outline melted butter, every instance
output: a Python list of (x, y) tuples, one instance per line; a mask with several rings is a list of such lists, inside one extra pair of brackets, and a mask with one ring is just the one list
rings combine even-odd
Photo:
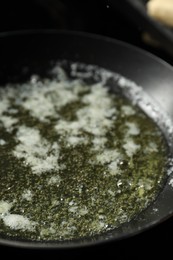
[(118, 227), (123, 223), (129, 221), (147, 207), (156, 198), (165, 178), (167, 153), (168, 149), (166, 141), (158, 126), (142, 111), (126, 99), (115, 94), (110, 94), (107, 88), (100, 83), (89, 85), (77, 80), (65, 81), (47, 80), (45, 81), (32, 81), (23, 85), (9, 86), (5, 89), (1, 89), (0, 122), (0, 233), (14, 237), (19, 236), (23, 238), (37, 240), (62, 240), (93, 236)]

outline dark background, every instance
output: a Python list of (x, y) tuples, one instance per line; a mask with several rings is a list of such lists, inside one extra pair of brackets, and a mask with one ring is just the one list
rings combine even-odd
[[(69, 0), (32, 0), (28, 1), (16, 0), (13, 1), (7, 0), (0, 3), (0, 32), (17, 31), (21, 30), (42, 29), (54, 29), (82, 31), (107, 36), (121, 40), (137, 46), (150, 52), (160, 57), (171, 64), (173, 64), (173, 58), (162, 49), (153, 47), (142, 40), (142, 35), (144, 29), (130, 21), (124, 13), (112, 6), (108, 0), (89, 0), (85, 1)], [(125, 259), (134, 258), (138, 259), (152, 257), (158, 257), (162, 255), (166, 258), (171, 254), (173, 225), (173, 219), (168, 219), (153, 228), (133, 237), (110, 243), (98, 246), (69, 250), (44, 250), (30, 250), (6, 247), (7, 246), (0, 246), (0, 253), (6, 256), (18, 257), (45, 257), (53, 259), (64, 259), (64, 257), (77, 258), (89, 257), (98, 258)]]
[[(151, 52), (171, 63), (173, 62), (173, 57), (171, 57), (164, 51), (147, 44), (143, 41), (141, 36), (144, 30), (140, 25), (134, 24), (134, 21), (130, 20), (128, 15), (128, 10), (124, 10), (125, 8), (123, 3), (127, 0), (88, 0), (86, 1), (74, 0), (6, 0), (0, 2), (0, 32), (39, 29), (54, 29), (82, 31), (108, 36), (125, 41), (138, 46)], [(117, 5), (116, 2), (122, 2), (122, 9), (120, 4)], [(138, 2), (146, 3), (146, 0), (142, 0)], [(116, 5), (120, 7), (116, 9)]]

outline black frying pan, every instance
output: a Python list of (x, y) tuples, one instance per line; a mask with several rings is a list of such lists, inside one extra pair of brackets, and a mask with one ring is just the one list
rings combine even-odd
[[(172, 100), (173, 90), (173, 71), (172, 67), (156, 57), (125, 43), (108, 38), (81, 33), (69, 32), (45, 31), (29, 32), (5, 33), (0, 35), (0, 85), (10, 82), (26, 81), (31, 75), (36, 73), (45, 76), (48, 72), (53, 61), (56, 61), (64, 59), (76, 62), (80, 62), (88, 64), (94, 64), (109, 70), (117, 72), (141, 85), (144, 89), (158, 105), (163, 116), (162, 120), (173, 119), (173, 104)], [(169, 185), (169, 181), (172, 176), (170, 175), (165, 185), (154, 203), (144, 211), (134, 220), (108, 233), (91, 238), (67, 242), (31, 242), (11, 239), (7, 237), (0, 237), (0, 244), (17, 247), (30, 248), (52, 248), (56, 249), (63, 248), (73, 248), (93, 245), (115, 241), (133, 236), (155, 226), (169, 218), (173, 215), (173, 188)], [(172, 143), (170, 142), (170, 150), (172, 151)], [(171, 140), (172, 136), (169, 136), (169, 142)]]

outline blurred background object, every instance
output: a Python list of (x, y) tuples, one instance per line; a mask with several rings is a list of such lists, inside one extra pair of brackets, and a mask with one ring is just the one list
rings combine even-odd
[[(173, 1), (171, 0), (126, 0), (118, 1), (110, 0), (112, 6), (128, 19), (128, 22), (134, 24), (136, 28), (141, 28), (138, 31), (144, 44), (141, 48), (147, 49), (155, 54), (168, 61), (172, 64), (173, 52), (173, 28), (167, 25), (169, 20), (170, 25), (172, 18), (172, 9)], [(162, 17), (162, 23), (157, 17), (161, 15)], [(167, 22), (165, 22), (165, 17), (166, 15)], [(169, 16), (167, 14), (169, 8)]]
[(148, 15), (155, 19), (157, 21), (162, 23), (167, 26), (173, 27), (173, 1), (171, 0), (150, 0), (146, 3), (146, 7)]

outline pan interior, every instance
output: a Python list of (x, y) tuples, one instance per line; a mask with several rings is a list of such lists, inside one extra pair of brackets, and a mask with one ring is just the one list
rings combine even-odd
[[(130, 223), (154, 202), (161, 191), (171, 171), (171, 156), (172, 122), (152, 99), (145, 93), (143, 89), (132, 81), (117, 73), (112, 72), (94, 65), (90, 65), (63, 60), (52, 64), (45, 78), (38, 74), (32, 76), (28, 82), (16, 83), (10, 83), (2, 89), (1, 95), (13, 104), (9, 109), (1, 114), (2, 133), (1, 140), (1, 150), (11, 158), (5, 147), (12, 149), (18, 160), (17, 165), (15, 159), (11, 165), (4, 160), (2, 155), (1, 176), (5, 182), (1, 184), (0, 201), (0, 226), (2, 237), (26, 241), (45, 242), (62, 242), (84, 239), (99, 239), (105, 236), (110, 237), (125, 223)], [(67, 121), (71, 125), (76, 123), (80, 112), (84, 119), (87, 104), (92, 102), (93, 96), (89, 93), (95, 90), (100, 101), (95, 99), (93, 105), (100, 109), (99, 117), (103, 106), (107, 112), (102, 119), (94, 121), (97, 126), (93, 132), (88, 126), (76, 134), (71, 135), (72, 128), (69, 128), (69, 134), (62, 133), (62, 129), (68, 129)], [(32, 135), (31, 144), (35, 145), (34, 140), (39, 141), (44, 139), (42, 147), (35, 146), (42, 149), (42, 160), (38, 154), (33, 158), (44, 165), (41, 176), (36, 164), (32, 165), (28, 157), (27, 150), (22, 146)], [(51, 82), (55, 84), (63, 84), (67, 91), (62, 93), (69, 96), (72, 102), (62, 104), (66, 96), (61, 96), (62, 100), (57, 101), (63, 105), (60, 110), (56, 105), (56, 97), (52, 84), (49, 91), (44, 90), (44, 85), (50, 86)], [(39, 204), (34, 208), (37, 219), (31, 221), (21, 216), (29, 215), (33, 209), (33, 203), (32, 198), (34, 190), (41, 201), (48, 197), (43, 209)], [(108, 125), (113, 118), (124, 121), (123, 125), (111, 126), (104, 135), (96, 133), (102, 123), (103, 118)], [(51, 159), (59, 156), (59, 146), (61, 142), (63, 150), (60, 161), (63, 165), (61, 169), (57, 168), (57, 164), (52, 160), (55, 167), (49, 170), (46, 159)], [(92, 152), (92, 156), (97, 157), (97, 168), (87, 152), (92, 143), (99, 144), (101, 135), (102, 140), (108, 139), (99, 146), (98, 153)], [(124, 111), (119, 116), (115, 114), (114, 106), (105, 107), (109, 101), (109, 97), (115, 96), (120, 110)], [(123, 132), (130, 136), (129, 140), (135, 152), (127, 152), (125, 142), (123, 149), (121, 145)], [(144, 137), (149, 139), (148, 147), (143, 150), (138, 149), (140, 136), (146, 131), (148, 132)], [(103, 177), (103, 182), (99, 183), (97, 178), (88, 170), (88, 162), (92, 171), (103, 176), (107, 174), (109, 167), (110, 178)], [(138, 119), (143, 120), (141, 133), (134, 123), (134, 114), (138, 111), (140, 115)], [(105, 207), (99, 206), (103, 201), (96, 202), (96, 196), (103, 194), (102, 187), (107, 183), (109, 187), (104, 187), (104, 194), (103, 198), (107, 200)], [(141, 164), (152, 156), (153, 160), (141, 167), (138, 173), (139, 162), (135, 161), (140, 150), (143, 159), (138, 158)], [(37, 227), (38, 213), (42, 216), (46, 213), (48, 207), (52, 214), (45, 217), (40, 217), (40, 222), (43, 227), (41, 232)], [(57, 114), (52, 117), (51, 108), (45, 106), (47, 100), (49, 105), (54, 102)], [(34, 86), (38, 95), (42, 96), (42, 90), (45, 93), (43, 103), (39, 103), (38, 97), (34, 96)], [(70, 177), (71, 171), (75, 171), (77, 166), (80, 170), (81, 176)], [(79, 98), (83, 97), (83, 105), (72, 95), (70, 88), (74, 88), (73, 94), (77, 93)], [(121, 197), (124, 205), (118, 205), (119, 211), (114, 211), (116, 202)], [(82, 154), (81, 163), (75, 165), (76, 153)], [(12, 175), (8, 177), (9, 187), (6, 182), (5, 168), (11, 171)], [(15, 188), (11, 183), (19, 184), (16, 177), (17, 171), (20, 178), (19, 190)], [(38, 112), (31, 107), (35, 104), (39, 107), (43, 105), (42, 111)], [(28, 207), (22, 208), (14, 203), (19, 200)], [(28, 97), (26, 92), (33, 96), (32, 105), (27, 102)], [(125, 172), (127, 176), (121, 178), (115, 173), (119, 167), (118, 174)], [(5, 123), (10, 116), (13, 120), (6, 125), (9, 131), (5, 131)], [(114, 140), (117, 126), (120, 142)], [(117, 157), (117, 147), (123, 151), (122, 157)], [(66, 161), (68, 161), (73, 167), (66, 170)], [(28, 180), (28, 184), (25, 177), (29, 173), (33, 177)], [(62, 178), (67, 181), (67, 186), (61, 185)], [(68, 203), (68, 208), (64, 207), (65, 213), (61, 212), (61, 208)], [(64, 147), (64, 142), (68, 140), (69, 147)], [(90, 184), (89, 179), (96, 182), (95, 186)], [(45, 154), (43, 150), (47, 145), (49, 148)], [(12, 140), (6, 147), (6, 139)], [(93, 123), (88, 115), (88, 124)], [(106, 149), (109, 159), (104, 157)], [(69, 178), (63, 178), (64, 174), (69, 174)], [(57, 224), (53, 223), (53, 218), (57, 218)], [(88, 138), (89, 142), (83, 139), (83, 135)], [(9, 191), (5, 193), (3, 184)], [(78, 192), (73, 192), (72, 188), (77, 188)], [(131, 201), (127, 199), (131, 191)], [(73, 219), (78, 219), (79, 227)], [(51, 190), (54, 190), (54, 196), (51, 197)], [(92, 225), (89, 221), (92, 212)], [(154, 131), (150, 137), (149, 129)], [(105, 211), (109, 211), (110, 217), (106, 215)], [(59, 201), (55, 200), (55, 195), (59, 197)], [(105, 94), (106, 98), (101, 96), (101, 92)], [(148, 119), (148, 127), (144, 124)], [(113, 214), (117, 214), (112, 222)], [(157, 177), (153, 171), (154, 167), (157, 174)], [(49, 197), (44, 194), (46, 189)], [(131, 186), (135, 186), (132, 193)], [(134, 212), (134, 203), (137, 207)], [(43, 137), (38, 136), (39, 131)], [(13, 169), (15, 163), (17, 170)], [(52, 144), (47, 144), (48, 139)], [(33, 155), (31, 150), (28, 155)], [(80, 166), (85, 167), (85, 172)], [(70, 161), (70, 155), (74, 160)], [(61, 187), (67, 187), (66, 191)], [(10, 192), (16, 190), (16, 194)], [(106, 206), (111, 202), (112, 206)], [(69, 115), (68, 109), (72, 110)], [(65, 124), (62, 128), (60, 123)], [(89, 178), (85, 177), (88, 172)], [(104, 182), (106, 178), (110, 181)], [(151, 138), (156, 141), (151, 142)], [(59, 140), (57, 144), (54, 140)], [(47, 182), (42, 181), (47, 178)], [(27, 228), (31, 228), (31, 233)], [(68, 225), (70, 220), (72, 224)], [(37, 149), (36, 153), (41, 150)], [(138, 176), (142, 173), (141, 178)], [(95, 213), (100, 210), (99, 214)]]

